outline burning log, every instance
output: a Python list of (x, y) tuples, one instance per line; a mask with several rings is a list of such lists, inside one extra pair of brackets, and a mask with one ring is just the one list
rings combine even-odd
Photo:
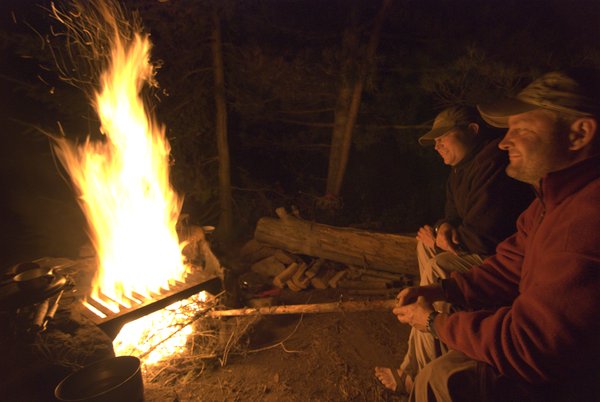
[(259, 220), (256, 227), (254, 237), (258, 242), (270, 246), (283, 249), (295, 253), (318, 257), (350, 265), (391, 272), (418, 275), (418, 266), (416, 256), (416, 239), (412, 236), (381, 233), (351, 228), (340, 228), (308, 221), (289, 215), (280, 207), (277, 211), (279, 218), (264, 217)]
[(229, 310), (215, 310), (207, 313), (206, 317), (250, 316), (253, 315), (271, 315), (294, 314), (317, 313), (352, 312), (375, 311), (390, 311), (396, 306), (396, 299), (390, 299), (388, 300), (356, 301), (334, 302), (329, 303), (309, 304), (274, 306), (255, 308), (245, 308)]

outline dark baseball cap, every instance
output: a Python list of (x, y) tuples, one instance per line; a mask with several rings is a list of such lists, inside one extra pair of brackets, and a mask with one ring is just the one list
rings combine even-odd
[(534, 81), (512, 98), (505, 98), (491, 104), (476, 106), (484, 120), (492, 126), (504, 128), (508, 127), (508, 118), (513, 115), (519, 114), (538, 109), (544, 109), (571, 114), (577, 116), (586, 116), (597, 115), (600, 110), (600, 98), (598, 83), (598, 72), (591, 70), (573, 70), (569, 71), (556, 71), (547, 73)]
[(423, 146), (429, 146), (435, 144), (435, 139), (447, 133), (455, 128), (468, 126), (471, 123), (479, 121), (476, 111), (472, 108), (465, 106), (454, 106), (445, 109), (436, 116), (431, 130), (419, 138), (419, 143)]

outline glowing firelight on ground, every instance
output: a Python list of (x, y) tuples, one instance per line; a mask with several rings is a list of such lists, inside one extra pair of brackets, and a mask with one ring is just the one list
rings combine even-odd
[[(133, 355), (142, 357), (146, 366), (156, 363), (165, 357), (185, 352), (185, 347), (188, 337), (193, 333), (192, 326), (188, 325), (190, 318), (189, 307), (197, 311), (202, 302), (206, 301), (206, 293), (202, 292), (197, 295), (188, 299), (176, 302), (166, 308), (147, 315), (137, 320), (125, 324), (113, 342), (114, 351), (116, 355)], [(140, 341), (135, 343), (131, 342), (132, 338)]]
[[(150, 61), (151, 44), (147, 36), (136, 33), (128, 40), (120, 33), (113, 18), (110, 57), (106, 70), (100, 75), (100, 88), (92, 101), (101, 122), (102, 141), (88, 140), (79, 146), (63, 138), (57, 140), (56, 153), (75, 186), (79, 201), (87, 220), (91, 238), (98, 257), (98, 268), (90, 297), (114, 312), (131, 305), (133, 301), (168, 288), (173, 280), (184, 281), (187, 271), (176, 230), (176, 225), (183, 201), (173, 190), (169, 181), (169, 159), (170, 147), (165, 137), (165, 127), (157, 123), (145, 106), (141, 96), (143, 87), (154, 79), (154, 69)], [(139, 345), (143, 331), (155, 331), (171, 322), (172, 318), (162, 317), (162, 311), (145, 322), (134, 323), (118, 337), (119, 349), (127, 349), (126, 344)], [(185, 344), (187, 329), (180, 331), (182, 338), (174, 336), (169, 340)], [(105, 295), (118, 303), (106, 301)], [(178, 346), (170, 345), (171, 350), (177, 350)], [(153, 354), (151, 359), (156, 360), (159, 355)]]

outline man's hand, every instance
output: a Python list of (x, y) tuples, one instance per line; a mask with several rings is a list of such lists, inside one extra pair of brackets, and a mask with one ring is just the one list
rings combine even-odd
[(408, 324), (420, 331), (427, 332), (427, 321), (430, 314), (433, 310), (431, 303), (427, 302), (424, 296), (419, 296), (415, 303), (407, 305), (395, 307), (393, 311), (399, 321), (403, 323)]
[(404, 306), (415, 303), (419, 297), (423, 297), (426, 302), (430, 304), (435, 301), (444, 300), (444, 294), (442, 289), (440, 285), (435, 284), (431, 285), (414, 287), (408, 287), (401, 290), (398, 294), (396, 298), (398, 307)]
[(441, 249), (452, 253), (456, 255), (458, 252), (458, 247), (460, 243), (458, 238), (458, 234), (457, 230), (453, 226), (446, 222), (439, 226), (436, 238), (435, 239), (435, 244)]
[(427, 225), (425, 225), (419, 229), (417, 233), (416, 239), (420, 241), (425, 245), (431, 248), (435, 247), (435, 235), (434, 230), (431, 226)]

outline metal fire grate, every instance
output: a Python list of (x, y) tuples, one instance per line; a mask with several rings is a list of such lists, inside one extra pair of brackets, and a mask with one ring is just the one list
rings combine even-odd
[[(185, 282), (176, 282), (167, 290), (161, 289), (160, 294), (152, 294), (150, 298), (137, 294), (133, 295), (136, 300), (130, 300), (131, 307), (127, 307), (103, 295), (102, 297), (110, 304), (119, 304), (119, 312), (116, 313), (95, 300), (89, 299), (86, 301), (92, 308), (82, 305), (84, 315), (97, 325), (113, 340), (118, 334), (123, 325), (127, 323), (164, 308), (175, 302), (185, 299), (203, 291), (213, 294), (219, 293), (222, 289), (222, 283), (219, 277), (212, 275), (208, 275), (201, 272), (193, 272), (187, 276)], [(101, 315), (91, 310), (96, 309)]]

